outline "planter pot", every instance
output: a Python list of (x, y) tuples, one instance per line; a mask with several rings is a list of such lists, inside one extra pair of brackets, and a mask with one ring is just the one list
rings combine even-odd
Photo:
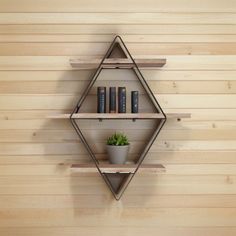
[(129, 145), (122, 146), (108, 145), (107, 146), (107, 150), (109, 158), (109, 162), (112, 164), (125, 164), (125, 163), (127, 159), (129, 149)]

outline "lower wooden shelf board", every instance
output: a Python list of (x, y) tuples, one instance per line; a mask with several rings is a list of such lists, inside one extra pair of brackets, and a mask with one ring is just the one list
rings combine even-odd
[[(105, 163), (107, 164), (99, 164), (98, 166), (102, 173), (134, 173), (137, 167), (137, 164), (109, 164)], [(141, 164), (138, 170), (139, 173), (142, 173), (153, 174), (165, 172), (165, 168), (163, 165), (159, 164)], [(80, 173), (97, 173), (98, 171), (94, 163), (87, 163), (85, 164), (73, 164), (71, 167), (72, 171)]]

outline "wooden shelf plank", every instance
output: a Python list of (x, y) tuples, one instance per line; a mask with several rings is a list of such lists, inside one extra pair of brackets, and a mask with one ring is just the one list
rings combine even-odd
[[(72, 118), (79, 119), (150, 119), (159, 118), (163, 118), (165, 117), (161, 114), (155, 113), (77, 113), (72, 116)], [(70, 116), (70, 114), (60, 114), (56, 115), (51, 115), (50, 118), (69, 118)]]
[[(113, 164), (99, 164), (99, 167), (102, 173), (134, 173), (137, 167), (137, 164), (125, 164), (121, 165)], [(139, 168), (138, 172), (143, 173), (155, 174), (156, 173), (165, 172), (165, 168), (163, 165), (159, 164), (142, 164)], [(94, 163), (88, 164), (73, 164), (71, 167), (72, 171), (80, 173), (97, 173), (98, 171)]]
[[(164, 116), (162, 114), (158, 113), (77, 113), (72, 116), (72, 118), (77, 119), (151, 119), (164, 118)], [(184, 118), (191, 118), (191, 114), (189, 113), (166, 113), (167, 119), (171, 119), (175, 118), (179, 119)], [(57, 119), (66, 119), (70, 118), (70, 114), (54, 114), (56, 115), (52, 115), (48, 116), (48, 118)]]
[[(98, 59), (94, 58), (89, 59), (70, 59), (70, 63), (73, 68), (82, 69), (96, 69), (99, 65), (101, 61), (101, 59), (97, 58)], [(134, 67), (134, 65), (131, 60), (127, 59), (122, 59), (112, 58), (110, 59), (105, 59), (103, 65), (104, 68), (118, 68), (116, 67), (123, 68), (130, 68)], [(166, 63), (166, 59), (135, 59), (136, 65), (140, 68), (156, 68), (163, 67)]]

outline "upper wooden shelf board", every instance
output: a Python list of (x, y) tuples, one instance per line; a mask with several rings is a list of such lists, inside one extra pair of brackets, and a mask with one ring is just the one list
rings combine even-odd
[[(102, 173), (127, 173), (134, 174), (136, 170), (137, 166), (137, 164), (125, 164), (121, 165), (115, 164), (99, 164), (99, 168)], [(153, 174), (158, 173), (165, 172), (165, 168), (163, 165), (159, 164), (144, 164), (140, 165), (138, 172), (141, 173)], [(73, 164), (71, 167), (72, 171), (80, 173), (97, 173), (98, 171), (95, 165), (96, 164), (90, 163), (86, 164)]]
[[(159, 113), (76, 113), (72, 115), (73, 120), (74, 119), (161, 119), (165, 118), (163, 114)], [(189, 113), (167, 113), (166, 115), (167, 119), (176, 119), (187, 118), (191, 118), (191, 114)], [(54, 114), (56, 115), (52, 115), (48, 116), (48, 118), (59, 119), (68, 119), (70, 118), (70, 114)]]
[[(70, 59), (70, 63), (73, 68), (82, 69), (96, 69), (99, 65), (101, 63), (101, 59), (95, 58), (96, 59), (90, 58), (92, 59)], [(131, 68), (135, 67), (134, 63), (129, 59), (125, 59), (123, 58), (119, 59), (115, 58), (109, 58), (104, 60), (102, 67), (110, 69), (115, 68)], [(135, 59), (135, 62), (139, 68), (158, 68), (163, 67), (166, 63), (166, 59)]]

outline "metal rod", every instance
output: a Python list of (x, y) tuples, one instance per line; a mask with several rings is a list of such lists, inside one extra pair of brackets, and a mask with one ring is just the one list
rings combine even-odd
[(138, 164), (133, 174), (133, 175), (124, 188), (120, 194), (120, 199), (121, 197), (122, 196), (124, 192), (127, 188), (132, 179), (138, 170), (146, 156), (152, 145), (156, 139), (156, 138), (158, 135), (160, 131), (164, 125), (166, 121), (166, 119), (161, 119), (161, 124), (158, 124), (157, 128), (153, 134), (150, 140), (144, 150), (141, 154), (138, 161)]
[[(128, 49), (119, 35), (115, 36), (115, 37), (106, 53), (102, 59), (98, 67), (93, 75), (91, 80), (89, 84), (83, 93), (81, 97), (70, 115), (70, 120), (76, 132), (80, 138), (85, 147), (96, 166), (96, 167), (114, 196), (116, 200), (120, 199), (134, 176), (138, 170), (148, 152), (166, 121), (166, 116), (158, 102), (149, 86), (138, 67), (135, 61), (132, 57)], [(126, 68), (122, 68), (118, 66), (114, 68), (107, 68), (103, 67), (104, 60), (109, 56), (114, 48), (115, 44), (117, 43), (117, 39), (119, 39), (119, 44), (121, 48), (125, 54), (132, 62), (134, 66), (131, 67), (145, 91), (146, 91), (149, 98), (158, 112), (163, 114), (164, 118), (157, 118), (158, 123), (156, 128), (145, 148), (139, 157), (135, 171), (131, 175), (131, 173), (124, 179), (121, 186), (116, 193), (106, 173), (102, 173), (99, 167), (99, 162), (94, 154), (92, 149), (87, 142), (82, 132), (79, 127), (79, 126), (76, 122), (76, 118), (72, 118), (74, 113), (78, 113), (84, 101), (97, 79), (103, 69), (128, 69)]]

